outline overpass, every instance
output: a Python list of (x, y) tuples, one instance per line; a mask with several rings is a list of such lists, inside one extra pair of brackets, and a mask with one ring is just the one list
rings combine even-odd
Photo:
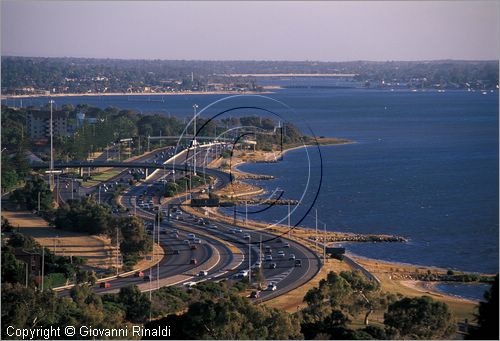
[[(99, 168), (127, 168), (150, 169), (164, 169), (164, 164), (157, 164), (150, 162), (128, 162), (106, 161), (71, 161), (69, 162), (55, 162), (53, 167), (54, 169), (77, 168), (86, 168), (90, 167)], [(223, 187), (231, 181), (231, 175), (227, 173), (215, 169), (207, 168), (197, 168), (197, 172), (203, 173), (209, 176), (213, 176), (218, 178), (221, 180), (217, 183), (218, 187)], [(167, 168), (182, 172), (182, 171), (194, 173), (194, 169), (192, 166), (184, 165), (178, 164), (180, 165), (169, 165)], [(49, 169), (50, 166), (49, 162), (35, 162), (30, 165), (34, 169)]]

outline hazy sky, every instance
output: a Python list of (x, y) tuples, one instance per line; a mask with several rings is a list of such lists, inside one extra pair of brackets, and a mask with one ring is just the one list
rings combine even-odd
[(71, 2), (49, 1), (25, 2), (1, 1), (1, 40), (2, 55), (165, 59), (278, 60), (309, 60), (332, 61), (361, 60), (492, 59), (499, 59), (499, 22), (500, 10), (499, 1), (385, 2), (145, 2), (122, 1), (106, 2)]

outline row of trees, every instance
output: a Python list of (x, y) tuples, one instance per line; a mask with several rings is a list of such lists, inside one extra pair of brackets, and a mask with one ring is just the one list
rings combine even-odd
[[(2, 247), (2, 265), (1, 272), (2, 283), (9, 283), (13, 284), (18, 283), (32, 287), (39, 286), (40, 282), (36, 280), (41, 273), (35, 274), (31, 273), (26, 279), (26, 268), (27, 264), (15, 257), (15, 249), (21, 249), (28, 252), (36, 253), (41, 256), (42, 254), (42, 246), (29, 236), (18, 233), (12, 233), (8, 238), (6, 243)], [(54, 254), (49, 250), (45, 248), (44, 253), (44, 271), (46, 287), (52, 286), (47, 281), (59, 274), (66, 281), (72, 279), (76, 276), (78, 278), (82, 276), (80, 267), (85, 263), (84, 259), (77, 257), (72, 257), (58, 256)]]
[(131, 267), (146, 253), (151, 251), (153, 247), (152, 240), (147, 234), (142, 220), (136, 217), (125, 217), (112, 215), (110, 206), (97, 204), (94, 199), (86, 197), (81, 199), (68, 200), (55, 211), (53, 219), (54, 226), (58, 229), (83, 232), (96, 235), (101, 234), (109, 236), (114, 244), (118, 235), (118, 240), (123, 258), (124, 266)]
[(1, 162), (1, 187), (2, 193), (10, 190), (23, 181), (25, 177), (29, 174), (30, 168), (26, 156), (29, 145), (29, 140), (27, 136), (26, 119), (25, 113), (17, 111), (2, 105), (2, 116), (1, 120), (2, 124), (1, 145), (2, 145)]
[(225, 87), (238, 86), (253, 90), (255, 89), (254, 81), (242, 78), (230, 78), (213, 75), (216, 71), (214, 67), (221, 70), (219, 66), (220, 62), (189, 61), (127, 60), (68, 58), (11, 57), (10, 57), (2, 57), (2, 93), (13, 93), (17, 90), (27, 86), (32, 86), (36, 89), (41, 89), (65, 93), (108, 92), (114, 92), (143, 91), (145, 86), (157, 88), (162, 91), (203, 90), (210, 90), (209, 82), (225, 83)]
[[(239, 293), (232, 281), (216, 283), (205, 282), (189, 289), (166, 287), (154, 292), (151, 300), (135, 286), (121, 288), (118, 294), (105, 294), (101, 296), (94, 294), (88, 285), (77, 285), (72, 289), (69, 297), (58, 297), (50, 291), (39, 292), (16, 284), (5, 284), (2, 289), (2, 323), (20, 328), (32, 328), (37, 325), (63, 327), (69, 324), (74, 326), (91, 325), (96, 328), (130, 327), (137, 323), (145, 323), (146, 328), (170, 326), (172, 339), (329, 339), (333, 338), (348, 339), (442, 339), (450, 336), (454, 330), (454, 324), (447, 306), (428, 297), (406, 298), (394, 297), (390, 298), (380, 293), (379, 289), (356, 273), (345, 272), (340, 274), (331, 274), (304, 298), (308, 305), (304, 311), (292, 314), (262, 305), (255, 305)], [(486, 295), (487, 301), (481, 304), (478, 313), (479, 326), (469, 336), (489, 339), (498, 338), (498, 276), (495, 284)], [(365, 295), (373, 309), (384, 309), (384, 327), (370, 325), (360, 329), (351, 329), (349, 325), (350, 319), (357, 310), (366, 310), (370, 304), (359, 304), (359, 295)], [(5, 328), (2, 328), (2, 337), (5, 337)], [(374, 303), (376, 298), (384, 302)]]
[(54, 90), (58, 92), (104, 92), (125, 92), (131, 88), (144, 88), (144, 86), (156, 86), (162, 89), (183, 90), (198, 90), (209, 89), (207, 84), (213, 82), (256, 90), (255, 79), (231, 77), (227, 77), (222, 74), (249, 73), (348, 73), (357, 75), (355, 79), (362, 81), (368, 80), (379, 82), (383, 80), (392, 82), (409, 83), (414, 79), (427, 79), (426, 85), (441, 84), (454, 84), (464, 87), (466, 83), (480, 82), (490, 87), (495, 87), (498, 83), (498, 64), (494, 61), (456, 61), (448, 60), (428, 62), (397, 61), (379, 62), (360, 61), (346, 62), (287, 61), (197, 61), (139, 60), (126, 60), (66, 58), (2, 57), (2, 93), (13, 93), (17, 89), (30, 85), (37, 89)]

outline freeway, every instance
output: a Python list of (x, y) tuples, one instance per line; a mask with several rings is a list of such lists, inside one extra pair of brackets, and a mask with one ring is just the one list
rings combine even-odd
[[(188, 282), (197, 282), (207, 280), (217, 280), (233, 278), (238, 271), (261, 266), (266, 281), (275, 283), (277, 289), (262, 292), (258, 302), (270, 299), (285, 293), (309, 281), (320, 270), (321, 262), (315, 252), (297, 242), (262, 231), (257, 231), (230, 224), (209, 221), (209, 225), (200, 225), (198, 217), (192, 216), (184, 212), (182, 216), (182, 221), (162, 222), (160, 226), (160, 244), (165, 252), (165, 256), (158, 265), (144, 271), (149, 275), (150, 283), (132, 275), (127, 277), (110, 280), (111, 288), (95, 288), (98, 293), (117, 291), (121, 287), (135, 283), (144, 291), (155, 289), (158, 285), (182, 285)], [(124, 163), (110, 162), (84, 162), (56, 163), (54, 168), (83, 167), (108, 167), (161, 169), (176, 170), (175, 175), (170, 172), (155, 172), (143, 182), (130, 188), (122, 197), (122, 204), (140, 217), (147, 221), (152, 221), (155, 216), (153, 212), (137, 207), (137, 198), (142, 195), (154, 200), (154, 187), (158, 186), (160, 178), (173, 179), (180, 174), (193, 171), (193, 167), (185, 164), (174, 164), (175, 158), (164, 164), (146, 157), (139, 160)], [(215, 189), (225, 187), (231, 180), (230, 175), (217, 169), (203, 168), (203, 161), (215, 157), (206, 149), (200, 149), (197, 154), (197, 171), (216, 178)], [(186, 238), (188, 233), (196, 233), (197, 237), (203, 240), (203, 244), (195, 250), (191, 250)], [(209, 270), (207, 277), (196, 277), (192, 271)], [(203, 267), (214, 257), (214, 253), (219, 256), (216, 262), (209, 269)], [(186, 197), (178, 197), (169, 203), (180, 203), (186, 200)], [(240, 251), (235, 255), (227, 245), (232, 245)], [(48, 164), (38, 164), (34, 167), (46, 168)], [(301, 260), (301, 266), (295, 266), (295, 259)], [(271, 256), (273, 260), (265, 261), (265, 255)], [(197, 264), (190, 264), (192, 259), (196, 259)], [(177, 239), (172, 231), (177, 230)], [(164, 205), (159, 210), (166, 210)], [(280, 256), (277, 251), (283, 251)], [(250, 239), (244, 237), (248, 235)]]

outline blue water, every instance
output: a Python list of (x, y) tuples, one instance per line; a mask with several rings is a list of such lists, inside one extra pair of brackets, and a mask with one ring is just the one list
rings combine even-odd
[[(346, 247), (352, 252), (368, 257), (461, 270), (494, 273), (498, 271), (498, 92), (483, 95), (479, 92), (449, 91), (442, 93), (433, 92), (385, 91), (354, 89), (285, 89), (269, 95), (288, 104), (294, 111), (287, 112), (287, 119), (305, 129), (309, 127), (318, 135), (341, 137), (353, 140), (355, 144), (320, 148), (323, 161), (323, 176), (320, 192), (314, 207), (299, 225), (314, 227), (314, 209), (318, 209), (321, 229), (325, 223), (327, 229), (353, 232), (398, 234), (410, 238), (410, 242), (402, 244), (350, 244)], [(258, 182), (271, 191), (277, 188), (284, 191), (284, 198), (299, 199), (309, 183), (300, 206), (292, 213), (292, 225), (300, 221), (313, 201), (320, 183), (319, 154), (314, 148), (308, 148), (311, 168), (309, 177), (306, 149), (288, 152), (282, 162), (275, 164), (251, 164), (240, 167), (246, 171), (275, 175), (276, 180)], [(184, 116), (192, 115), (192, 103), (198, 103), (201, 107), (225, 96), (219, 95), (163, 96), (164, 102), (148, 101), (163, 98), (159, 95), (148, 98), (140, 96), (78, 97), (56, 98), (57, 105), (85, 103), (105, 108), (109, 106)], [(287, 207), (274, 207), (259, 214), (254, 214), (255, 208), (250, 208), (249, 217), (270, 221), (278, 221), (286, 217)], [(37, 105), (45, 103), (46, 99), (30, 99), (25, 105)]]
[(470, 299), (478, 301), (484, 301), (484, 293), (489, 290), (491, 286), (487, 284), (469, 284), (457, 283), (445, 282), (436, 284), (435, 289), (444, 293), (463, 298)]

